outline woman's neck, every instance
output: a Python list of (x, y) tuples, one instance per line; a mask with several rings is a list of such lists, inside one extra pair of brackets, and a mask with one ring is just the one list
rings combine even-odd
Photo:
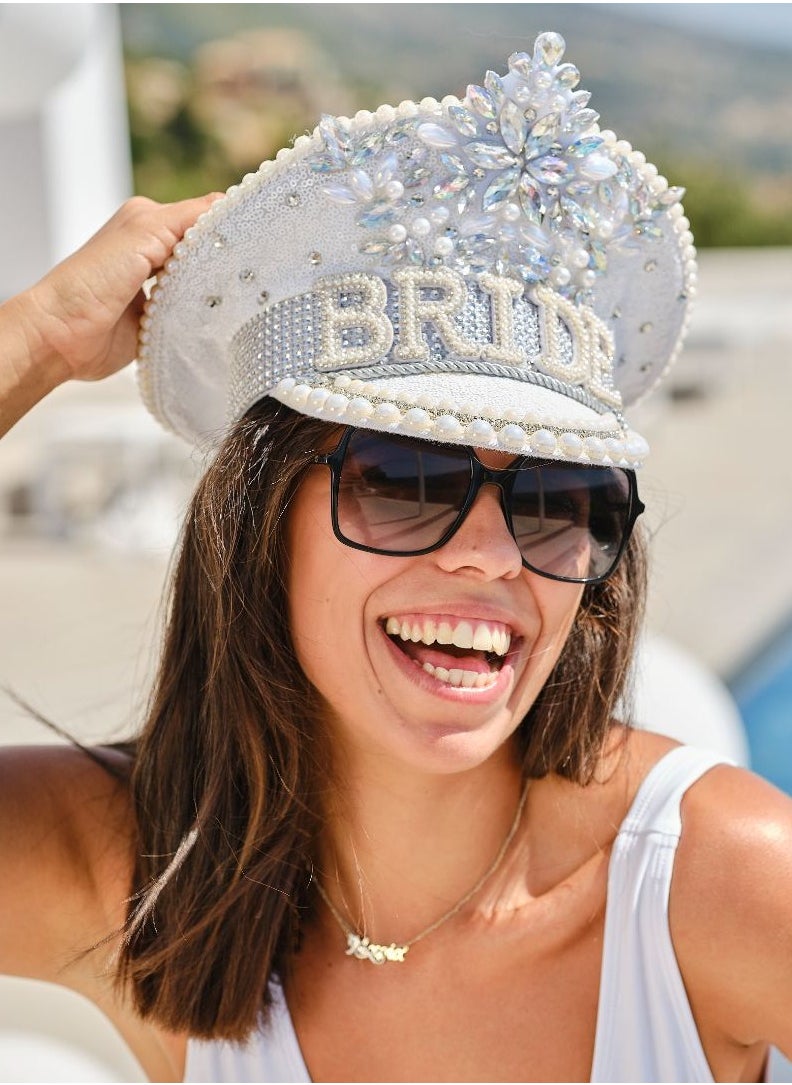
[(316, 876), (350, 929), (379, 943), (405, 943), (455, 906), (493, 863), (514, 822), (522, 790), (521, 774), (509, 750), (468, 773), (429, 777), (380, 765), (358, 765), (347, 769), (343, 794), (335, 797), (321, 844)]

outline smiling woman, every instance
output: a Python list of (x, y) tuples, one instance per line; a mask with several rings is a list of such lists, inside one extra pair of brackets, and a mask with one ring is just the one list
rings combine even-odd
[[(73, 987), (105, 1010), (153, 1080), (523, 1080), (760, 1081), (770, 1043), (792, 1049), (788, 1007), (792, 1002), (792, 805), (782, 794), (712, 756), (630, 728), (624, 692), (646, 587), (636, 472), (649, 450), (621, 411), (656, 382), (678, 350), (695, 281), (695, 254), (679, 197), (637, 151), (599, 127), (558, 34), (547, 33), (465, 96), (329, 119), (225, 195), (166, 206), (133, 200), (80, 252), (0, 310), (0, 417), (4, 430), (60, 381), (103, 377), (128, 361), (141, 312), (138, 359), (144, 401), (162, 423), (197, 444), (218, 446), (184, 521), (157, 680), (140, 734), (121, 749), (7, 751), (0, 760), (0, 969)], [(140, 285), (155, 271), (158, 285), (145, 307)]]

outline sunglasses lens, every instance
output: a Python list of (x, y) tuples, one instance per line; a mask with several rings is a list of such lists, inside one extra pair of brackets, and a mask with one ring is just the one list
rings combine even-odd
[(535, 466), (517, 471), (511, 493), (511, 514), (514, 534), (526, 562), (536, 570), (555, 576), (577, 580), (591, 580), (607, 575), (618, 559), (630, 517), (631, 499), (629, 476), (622, 469), (568, 464)]
[(455, 521), (470, 486), (471, 467), (468, 455), (449, 448), (419, 444), (409, 438), (392, 437), (356, 429), (348, 442), (338, 483), (337, 512), (339, 531), (349, 541), (374, 549), (392, 553), (412, 553), (432, 546), (438, 542)]
[[(431, 549), (455, 528), (471, 487), (474, 469), (468, 450), (356, 429), (349, 436), (337, 480), (336, 516), (339, 533), (349, 543), (383, 553), (408, 555)], [(512, 531), (527, 566), (548, 576), (579, 581), (595, 580), (610, 573), (620, 555), (631, 518), (632, 492), (629, 473), (621, 469), (562, 463), (531, 463), (502, 473), (500, 483), (508, 505)]]

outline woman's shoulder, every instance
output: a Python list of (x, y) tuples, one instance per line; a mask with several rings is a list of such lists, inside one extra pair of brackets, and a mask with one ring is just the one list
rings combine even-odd
[(761, 1042), (771, 1042), (785, 1050), (792, 1050), (792, 1029), (787, 1016), (792, 1001), (792, 799), (750, 771), (727, 764), (714, 765), (689, 787), (682, 800), (682, 832), (676, 856), (669, 908), (669, 920), (674, 945), (691, 1002), (707, 1017), (717, 1021), (719, 1031), (735, 1044), (746, 1047)]
[(36, 746), (0, 749), (0, 863), (4, 872), (0, 884), (0, 912), (4, 917), (0, 939), (0, 971), (50, 980), (72, 950), (78, 953), (87, 946), (75, 944), (75, 931), (96, 932), (97, 939), (123, 922), (123, 902), (130, 892), (134, 830), (125, 779), (130, 761), (123, 752), (109, 748), (86, 750), (64, 746)]

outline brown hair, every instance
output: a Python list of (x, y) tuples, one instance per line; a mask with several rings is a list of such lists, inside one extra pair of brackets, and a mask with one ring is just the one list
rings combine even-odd
[[(269, 979), (285, 974), (314, 895), (309, 892), (311, 862), (320, 819), (322, 778), (330, 761), (317, 720), (318, 697), (298, 665), (290, 638), (285, 587), (288, 557), (284, 527), (284, 513), (314, 455), (327, 440), (329, 427), (265, 398), (237, 424), (197, 489), (187, 518), (173, 582), (161, 663), (146, 723), (138, 743), (130, 785), (139, 834), (132, 905), (119, 958), (118, 981), (130, 985), (138, 1011), (168, 1027), (197, 1037), (243, 1039), (270, 1006)], [(591, 778), (627, 675), (644, 592), (644, 548), (636, 535), (616, 573), (604, 584), (588, 586), (567, 643), (543, 690), (519, 728), (526, 776), (556, 772), (584, 784)]]

